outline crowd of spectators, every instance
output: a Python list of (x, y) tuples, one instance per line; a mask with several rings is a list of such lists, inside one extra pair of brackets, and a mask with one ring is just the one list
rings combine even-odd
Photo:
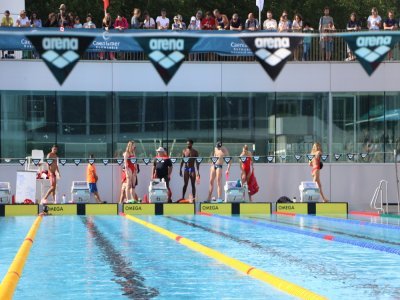
[[(1, 26), (12, 27), (38, 27), (83, 28), (96, 28), (124, 30), (129, 28), (134, 29), (183, 30), (211, 30), (254, 31), (309, 33), (318, 32), (320, 36), (320, 59), (328, 61), (332, 59), (334, 40), (330, 33), (336, 32), (336, 27), (329, 8), (325, 7), (319, 20), (318, 29), (314, 30), (310, 23), (303, 20), (301, 14), (297, 13), (291, 19), (286, 11), (283, 11), (279, 18), (275, 19), (271, 10), (266, 11), (266, 19), (262, 23), (250, 12), (245, 20), (240, 17), (238, 13), (234, 13), (230, 18), (217, 9), (205, 12), (198, 10), (195, 15), (189, 18), (187, 24), (181, 14), (176, 14), (171, 21), (165, 9), (161, 9), (160, 15), (154, 19), (147, 10), (143, 12), (138, 8), (133, 9), (130, 23), (124, 13), (117, 13), (114, 21), (110, 14), (106, 12), (101, 24), (94, 24), (91, 13), (87, 14), (84, 20), (72, 12), (67, 12), (66, 4), (61, 4), (58, 13), (51, 12), (43, 22), (35, 12), (31, 13), (29, 18), (24, 9), (20, 12), (19, 17), (14, 21), (8, 10), (4, 11), (4, 16), (1, 20)], [(369, 16), (363, 27), (355, 12), (350, 13), (348, 24), (344, 27), (346, 31), (375, 30), (397, 30), (400, 22), (394, 18), (394, 13), (391, 9), (387, 13), (387, 18), (383, 20), (379, 14), (377, 8), (373, 7)], [(310, 60), (311, 38), (304, 38), (294, 54), (294, 60)], [(355, 56), (347, 46), (347, 61), (355, 60)], [(392, 59), (392, 53), (388, 54), (388, 59)]]

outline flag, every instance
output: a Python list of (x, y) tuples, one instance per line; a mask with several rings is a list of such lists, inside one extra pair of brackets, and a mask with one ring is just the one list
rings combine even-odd
[(109, 6), (109, 0), (103, 0), (104, 4), (104, 11), (106, 11)]
[(264, 6), (264, 0), (256, 0), (256, 5), (259, 9), (259, 11), (262, 11)]

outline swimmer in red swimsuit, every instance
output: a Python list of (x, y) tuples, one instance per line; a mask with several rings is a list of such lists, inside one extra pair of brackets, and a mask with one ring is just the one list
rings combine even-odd
[(135, 186), (134, 184), (136, 181), (137, 172), (136, 171), (135, 164), (130, 159), (135, 157), (135, 151), (136, 147), (134, 141), (129, 141), (127, 145), (126, 150), (123, 155), (124, 159), (124, 163), (126, 176), (126, 188), (125, 192), (127, 200), (130, 200), (137, 199), (137, 196), (135, 190)]
[(314, 143), (311, 153), (314, 157), (309, 163), (309, 164), (312, 168), (311, 174), (313, 178), (313, 181), (317, 183), (320, 190), (320, 194), (323, 200), (323, 202), (329, 202), (329, 200), (324, 195), (322, 190), (322, 186), (320, 180), (320, 166), (321, 162), (322, 148), (320, 144), (318, 143)]
[[(244, 145), (242, 152), (240, 155), (241, 157), (240, 161), (241, 165), (241, 182), (243, 187), (244, 183), (249, 184), (250, 177), (252, 173), (252, 169), (254, 170), (253, 160), (252, 157), (252, 153), (248, 150), (248, 146)], [(249, 200), (252, 201), (250, 193), (249, 194)], [(243, 162), (242, 157), (246, 157), (246, 158)]]

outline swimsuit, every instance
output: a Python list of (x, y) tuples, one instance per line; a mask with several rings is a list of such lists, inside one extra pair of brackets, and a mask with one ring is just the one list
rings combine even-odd
[(223, 167), (223, 165), (218, 164), (214, 164), (214, 168), (215, 170), (220, 169), (224, 168)]
[(135, 156), (131, 155), (128, 157), (127, 164), (129, 169), (131, 169), (132, 173), (135, 172), (135, 164), (132, 163), (130, 159), (134, 157)]
[(184, 170), (186, 172), (192, 173), (195, 172), (195, 168), (193, 167), (185, 167)]
[(316, 170), (320, 170), (320, 158), (313, 158), (316, 160), (317, 164), (316, 166), (313, 166), (311, 174), (313, 175)]
[(250, 172), (251, 166), (251, 159), (250, 157), (246, 157), (245, 163), (244, 161), (243, 164), (243, 169), (246, 174), (248, 174)]

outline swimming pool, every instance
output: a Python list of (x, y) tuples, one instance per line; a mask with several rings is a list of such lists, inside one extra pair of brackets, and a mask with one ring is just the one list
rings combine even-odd
[[(35, 299), (41, 297), (48, 299), (108, 299), (112, 298), (131, 299), (245, 299), (289, 299), (293, 297), (263, 282), (239, 272), (220, 262), (208, 257), (135, 222), (122, 216), (45, 216), (42, 221), (13, 299)], [(395, 270), (400, 262), (400, 227), (396, 219), (383, 222), (369, 218), (336, 219), (310, 216), (259, 215), (245, 216), (192, 215), (188, 216), (143, 216), (139, 218), (168, 230), (293, 283), (330, 299), (397, 299), (400, 292), (400, 273)], [(0, 217), (0, 235), (3, 253), (0, 263), (0, 277), (4, 277), (13, 258), (35, 218), (29, 217)]]

